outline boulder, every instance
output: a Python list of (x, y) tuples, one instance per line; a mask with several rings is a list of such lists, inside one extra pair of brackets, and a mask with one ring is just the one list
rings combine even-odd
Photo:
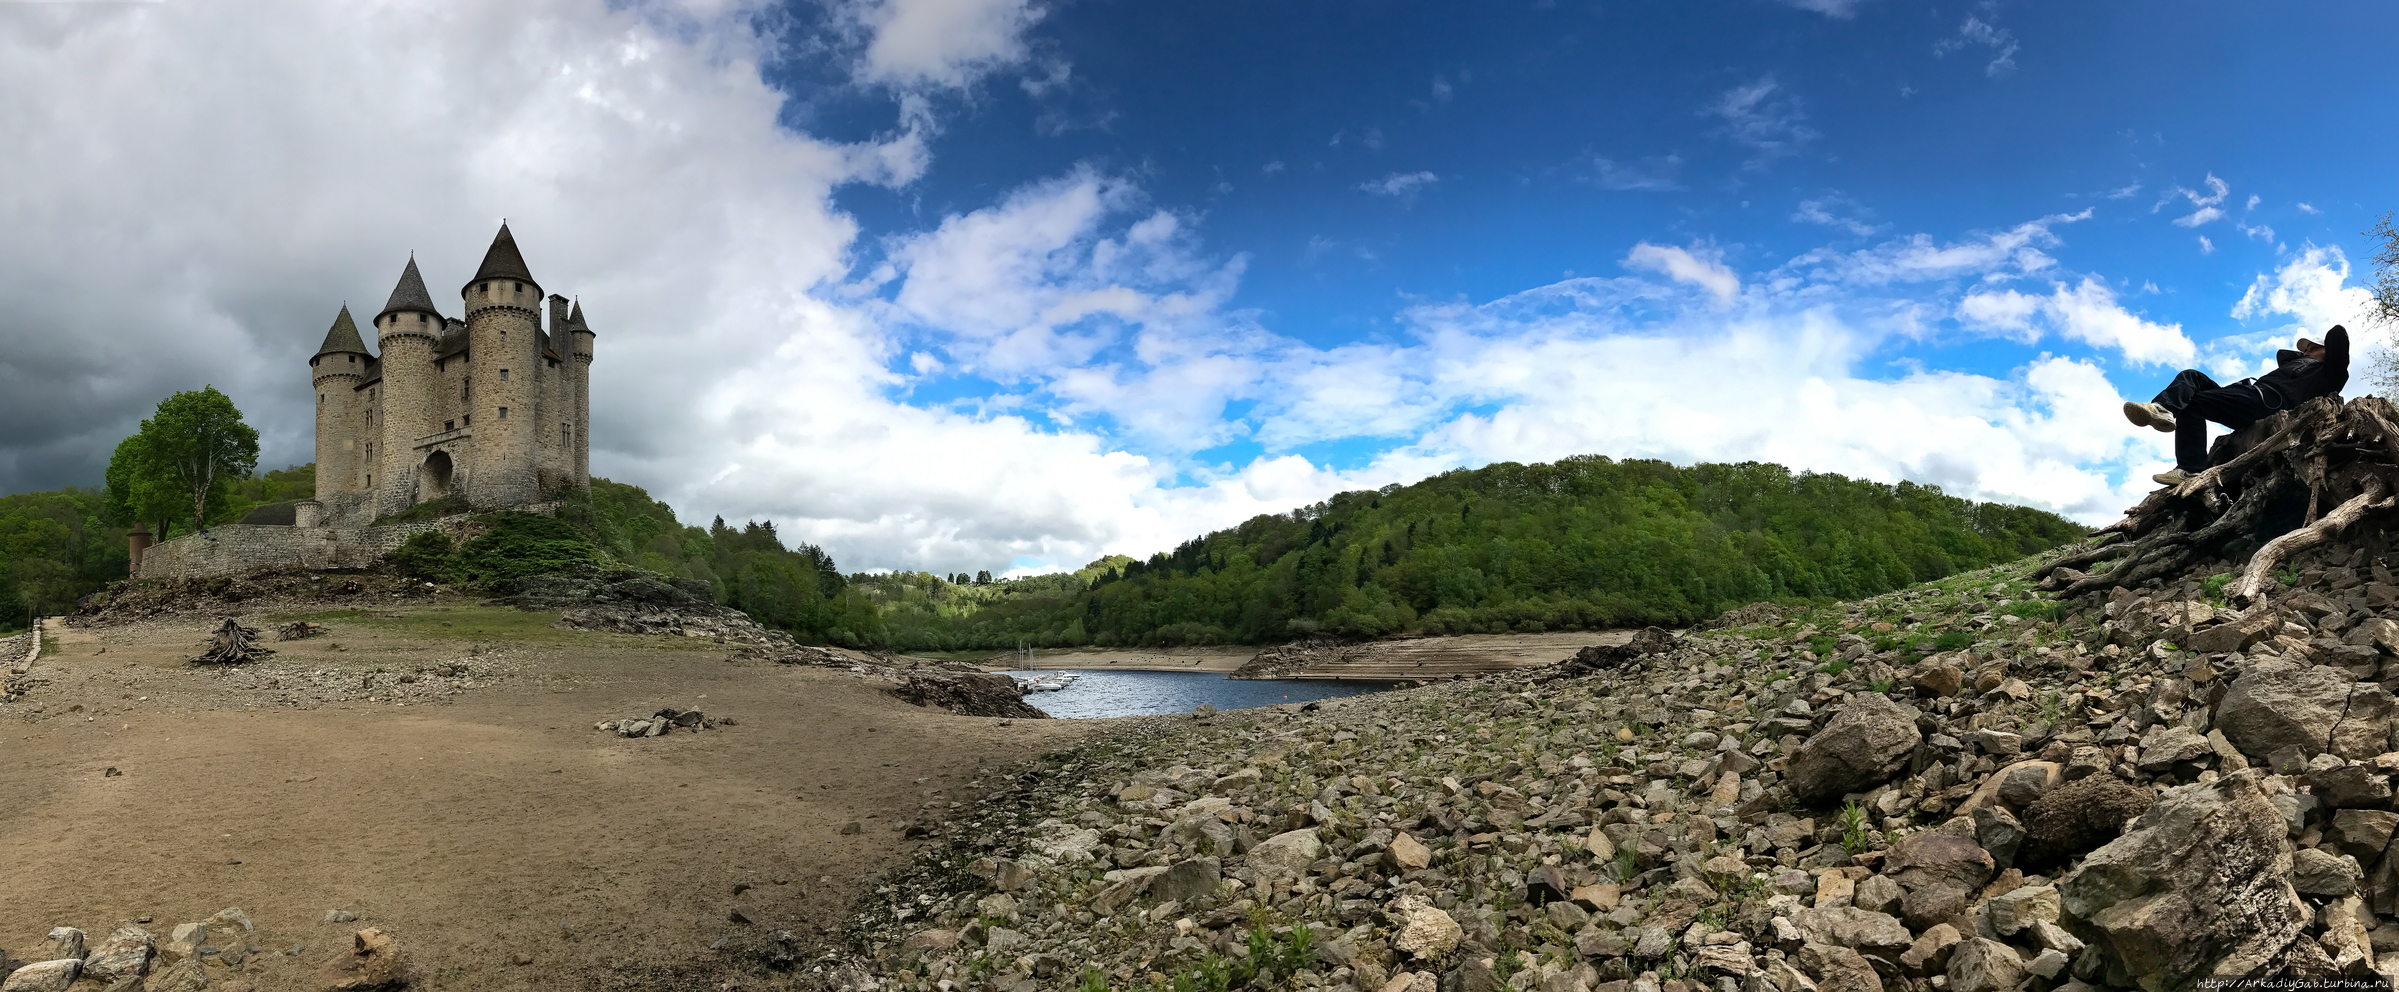
[(1431, 849), (1409, 834), (1403, 832), (1396, 835), (1390, 845), (1389, 851), (1394, 863), (1401, 872), (1423, 869), (1428, 866), (1432, 855)]
[(1896, 882), (1886, 876), (1877, 874), (1858, 882), (1855, 888), (1852, 905), (1857, 908), (1873, 912), (1889, 914), (1897, 912), (1904, 897), (1904, 892)]
[(2275, 959), (2302, 934), (2311, 914), (2289, 881), (2293, 863), (2285, 819), (2260, 785), (2260, 772), (2254, 769), (2167, 791), (2119, 837), (2094, 851), (2057, 885), (2067, 928), (2111, 958), (2110, 977), (2155, 992), (2190, 989), (2203, 977), (2247, 974)]
[(2355, 857), (2343, 854), (2338, 855), (2317, 848), (2304, 848), (2294, 852), (2291, 879), (2293, 887), (2302, 894), (2325, 897), (2340, 897), (2354, 893), (2363, 871)]
[(1158, 879), (1171, 870), (1165, 866), (1144, 866), (1110, 871), (1102, 877), (1107, 884), (1092, 897), (1091, 906), (1095, 912), (1105, 915), (1113, 915), (1134, 902)]
[(1306, 874), (1310, 865), (1323, 855), (1324, 847), (1316, 831), (1310, 827), (1278, 834), (1259, 843), (1247, 853), (1247, 863), (1263, 878), (1295, 878)]
[(406, 956), (396, 941), (376, 928), (368, 928), (354, 934), (354, 949), (348, 960), (338, 962), (336, 974), (326, 986), (327, 992), (369, 992), (373, 990), (395, 990), (405, 987), (408, 981)]
[(2340, 809), (2333, 815), (2326, 840), (2339, 852), (2353, 856), (2361, 863), (2372, 863), (2388, 848), (2395, 829), (2399, 829), (2399, 814), (2386, 810)]
[(86, 936), (83, 930), (70, 927), (56, 927), (47, 932), (44, 943), (35, 947), (34, 952), (40, 960), (81, 959), (86, 955)]
[(79, 975), (82, 963), (80, 958), (66, 958), (29, 964), (10, 973), (0, 984), (0, 992), (65, 992), (72, 986)]
[(1215, 892), (1222, 879), (1222, 868), (1220, 859), (1212, 857), (1200, 857), (1179, 861), (1150, 885), (1149, 897), (1159, 901), (1173, 901), (1187, 904), (1198, 898)]
[(169, 938), (157, 947), (158, 955), (169, 962), (182, 960), (193, 956), (199, 947), (207, 944), (209, 939), (209, 926), (204, 923), (186, 923), (175, 926), (170, 932)]
[(2025, 835), (2022, 825), (2004, 806), (1993, 804), (1974, 808), (1971, 815), (1977, 844), (1990, 853), (1998, 870), (2005, 870), (2012, 865)]
[(2003, 936), (2014, 935), (2038, 922), (2054, 922), (2059, 918), (2060, 900), (2055, 886), (2043, 885), (2019, 888), (1990, 898), (1985, 905), (1986, 918), (1993, 929)]
[(2392, 791), (2387, 777), (2362, 764), (2351, 763), (2309, 772), (2307, 776), (2313, 794), (2319, 802), (2332, 809), (2363, 809), (2386, 808), (2392, 799)]
[(2028, 973), (2018, 951), (2006, 944), (1983, 936), (1964, 938), (1952, 951), (1946, 970), (1949, 992), (2013, 992), (2026, 984)]
[(1845, 906), (1830, 908), (1802, 908), (1791, 914), (1792, 921), (1800, 930), (1805, 941), (1853, 948), (1870, 953), (1894, 956), (1906, 950), (1912, 943), (1912, 935), (1899, 919), (1883, 913)]
[(2255, 663), (2230, 685), (2216, 711), (2213, 724), (2246, 755), (2262, 758), (2285, 746), (2297, 746), (2305, 756), (2327, 752), (2346, 759), (2366, 759), (2389, 750), (2390, 728), (2399, 700), (2378, 684), (2354, 682), (2346, 672), (2329, 666), (2307, 666), (2281, 661)]
[(1833, 798), (1871, 788), (1893, 777), (1923, 738), (1916, 724), (1917, 711), (1877, 694), (1853, 695), (1822, 730), (1802, 743), (1789, 758), (1784, 775), (1795, 797), (1803, 801)]
[(128, 925), (119, 928), (85, 957), (83, 974), (106, 983), (146, 974), (155, 948), (154, 937), (141, 927)]
[(1921, 930), (1961, 915), (1968, 907), (1977, 892), (1997, 872), (1993, 857), (1970, 839), (1942, 829), (1912, 835), (1893, 846), (1884, 858), (1883, 871), (1903, 888), (1901, 911), (1910, 929)]
[(1398, 926), (1391, 940), (1392, 948), (1417, 960), (1436, 960), (1458, 946), (1463, 936), (1463, 929), (1449, 914), (1439, 908), (1406, 899), (1393, 911)]
[(2272, 634), (2280, 626), (2280, 619), (2261, 609), (2256, 615), (2245, 617), (2197, 631), (2190, 637), (2188, 647), (2193, 651), (2204, 654), (2217, 654), (2243, 650)]
[(2026, 839), (2017, 861), (2029, 871), (2061, 865), (2118, 837), (2127, 822), (2150, 808), (2154, 793), (2110, 776), (2096, 775), (2064, 784), (2035, 800), (2025, 811)]
[(1918, 974), (1927, 974), (1945, 971), (1950, 956), (1961, 939), (1959, 931), (1951, 924), (1941, 923), (1928, 928), (1914, 940), (1898, 961), (1902, 966)]
[(144, 981), (144, 992), (202, 992), (210, 986), (210, 975), (197, 958), (186, 958), (152, 973)]
[(2142, 770), (2154, 773), (2174, 771), (2180, 766), (2194, 768), (2214, 759), (2214, 748), (2202, 734), (2181, 726), (2154, 725), (2141, 739), (2138, 767)]
[(1810, 943), (1803, 946), (1798, 955), (1801, 967), (1814, 977), (1820, 992), (1883, 992), (1884, 986), (1878, 974), (1859, 952), (1850, 948), (1818, 943)]

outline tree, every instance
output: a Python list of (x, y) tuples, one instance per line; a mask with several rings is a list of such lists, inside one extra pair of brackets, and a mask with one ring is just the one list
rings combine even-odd
[[(2399, 324), (2399, 227), (2394, 227), (2392, 213), (2386, 212), (2373, 227), (2362, 233), (2376, 241), (2374, 258), (2375, 272), (2368, 287), (2373, 299), (2360, 319), (2363, 324), (2388, 328)], [(2399, 352), (2387, 347), (2375, 347), (2368, 353), (2367, 374), (2369, 381), (2386, 395), (2399, 393)]]
[(121, 443), (109, 469), (110, 508), (132, 520), (167, 519), (188, 510), (194, 531), (206, 527), (212, 515), (225, 508), (232, 492), (232, 482), (250, 476), (258, 461), (258, 432), (246, 424), (230, 399), (210, 386), (200, 391), (181, 391), (162, 401), (151, 419), (143, 421), (139, 433)]
[(144, 435), (137, 434), (120, 442), (105, 473), (106, 513), (110, 522), (128, 527), (138, 524), (152, 524), (158, 540), (165, 540), (170, 522), (179, 515), (184, 499), (169, 482), (169, 477), (149, 462), (149, 446)]

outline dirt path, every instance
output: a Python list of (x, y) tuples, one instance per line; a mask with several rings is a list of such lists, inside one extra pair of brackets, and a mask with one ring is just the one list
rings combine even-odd
[(983, 666), (990, 671), (1046, 670), (1050, 669), (1233, 672), (1257, 653), (1255, 647), (1222, 647), (1037, 650), (1028, 656), (1002, 655), (983, 660)]
[[(1002, 721), (935, 714), (891, 699), (859, 679), (827, 670), (729, 662), (721, 647), (552, 630), (506, 610), (449, 608), (329, 619), (325, 638), (276, 644), (278, 655), (234, 673), (199, 671), (183, 663), (210, 624), (203, 618), (97, 631), (67, 628), (33, 671), (48, 680), (0, 711), (0, 843), (12, 855), (0, 878), (0, 948), (28, 948), (53, 926), (81, 927), (96, 941), (117, 925), (146, 918), (154, 935), (236, 905), (257, 922), (260, 955), (215, 976), (262, 990), (309, 988), (359, 926), (382, 926), (414, 956), (424, 989), (578, 988), (618, 964), (647, 981), (713, 976), (713, 942), (780, 928), (808, 937), (836, 924), (863, 882), (910, 852), (899, 825), (974, 798), (979, 767), (1026, 757), (1105, 731), (1102, 721)], [(670, 705), (736, 717), (737, 726), (635, 741), (593, 730), (592, 723)], [(358, 913), (357, 924), (321, 922), (334, 909)], [(757, 925), (731, 922), (737, 908)]]

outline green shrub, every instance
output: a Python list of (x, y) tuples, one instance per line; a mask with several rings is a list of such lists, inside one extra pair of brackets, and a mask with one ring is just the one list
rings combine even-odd
[(425, 531), (410, 535), (402, 545), (388, 556), (389, 563), (403, 575), (424, 581), (444, 583), (454, 581), (460, 564), (454, 553), (453, 543), (447, 534), (437, 531)]
[(1972, 645), (1975, 639), (1972, 633), (1964, 631), (1951, 631), (1939, 635), (1934, 642), (1936, 649), (1940, 651), (1954, 651), (1963, 649)]
[(546, 516), (512, 511), (493, 515), (488, 532), (471, 540), (459, 550), (460, 563), (465, 579), (488, 586), (530, 576), (548, 574), (586, 566), (597, 567), (605, 561), (599, 549), (571, 524)]

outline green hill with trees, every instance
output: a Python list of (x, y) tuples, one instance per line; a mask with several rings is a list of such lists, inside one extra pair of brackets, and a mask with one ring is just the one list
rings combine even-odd
[(1075, 573), (965, 586), (924, 572), (852, 577), (879, 597), (886, 638), (903, 651), (1094, 645), (1175, 645), (1270, 642), (1319, 633), (1348, 637), (1598, 629), (1643, 624), (1686, 624), (1753, 600), (1854, 599), (2047, 549), (2084, 535), (2086, 529), (2046, 511), (1962, 499), (1911, 482), (1889, 485), (1756, 463), (1677, 465), (1583, 455), (1537, 466), (1508, 463), (1446, 473), (1412, 485), (1343, 494), (1287, 514), (1263, 515), (1140, 561), (1110, 558)]
[[(1406, 634), (1501, 633), (1685, 624), (1750, 601), (1855, 599), (2024, 555), (2080, 537), (2085, 529), (2045, 511), (1961, 499), (1911, 482), (1889, 485), (1756, 463), (1692, 465), (1584, 456), (1538, 465), (1501, 463), (1374, 491), (1351, 492), (1283, 514), (1266, 514), (1141, 560), (1113, 555), (1073, 572), (994, 582), (989, 573), (940, 575), (916, 572), (843, 575), (831, 556), (815, 545), (786, 546), (770, 521), (690, 527), (640, 488), (593, 478), (590, 502), (568, 505), (556, 519), (514, 512), (488, 515), (486, 533), (457, 548), (433, 534), (412, 541), (394, 563), (426, 578), (496, 589), (528, 574), (565, 568), (636, 569), (709, 582), (722, 602), (808, 641), (915, 651), (967, 651), (1041, 647), (1266, 643), (1315, 634), (1364, 639)], [(0, 630), (21, 625), (30, 614), (62, 612), (126, 573), (125, 528), (143, 520), (164, 538), (237, 519), (254, 506), (314, 495), (313, 465), (255, 475), (256, 436), (214, 389), (173, 395), (115, 453), (106, 487), (0, 497)]]

